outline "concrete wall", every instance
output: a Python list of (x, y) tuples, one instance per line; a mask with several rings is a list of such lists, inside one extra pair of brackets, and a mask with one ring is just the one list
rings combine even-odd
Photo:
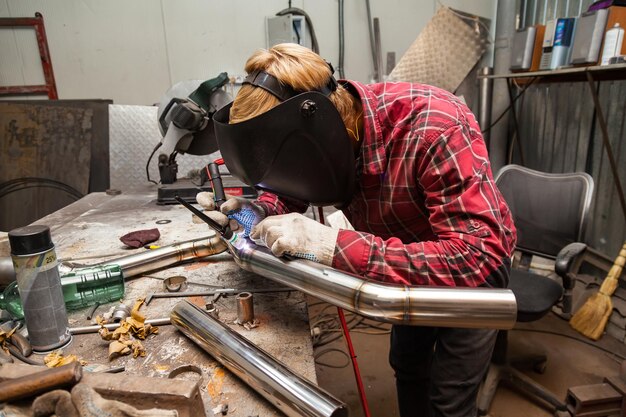
[[(101, 98), (113, 99), (118, 104), (155, 104), (171, 85), (184, 79), (207, 79), (225, 71), (232, 75), (242, 75), (245, 60), (256, 49), (265, 47), (265, 18), (287, 7), (288, 2), (283, 0), (129, 0), (0, 0), (0, 17), (33, 17), (36, 11), (43, 14), (60, 99)], [(388, 51), (395, 51), (398, 61), (441, 4), (486, 17), (494, 21), (497, 0), (371, 0), (372, 17), (380, 17), (383, 59)], [(27, 29), (0, 29), (0, 85), (35, 84), (44, 83), (33, 30)], [(345, 4), (345, 76), (368, 83), (372, 74), (372, 67), (365, 1), (347, 0)], [(302, 8), (310, 15), (316, 31), (322, 56), (335, 64), (338, 59), (338, 0), (294, 0), (291, 6)]]

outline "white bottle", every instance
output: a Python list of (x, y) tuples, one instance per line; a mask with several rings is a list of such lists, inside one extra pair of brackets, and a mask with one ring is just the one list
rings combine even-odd
[(607, 31), (605, 35), (604, 44), (601, 61), (601, 65), (604, 66), (609, 64), (609, 58), (620, 55), (621, 50), (624, 37), (624, 29), (619, 26), (619, 23), (615, 23), (614, 27)]

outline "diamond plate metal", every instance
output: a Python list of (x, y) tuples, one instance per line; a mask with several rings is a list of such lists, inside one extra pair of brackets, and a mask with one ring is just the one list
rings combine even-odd
[[(157, 106), (120, 105), (109, 105), (110, 157), (110, 188), (126, 191), (145, 186), (148, 182), (146, 176), (145, 165), (152, 151), (162, 138), (157, 121)], [(184, 154), (176, 156), (179, 167), (178, 178), (188, 177), (187, 172), (201, 168), (214, 158), (214, 155), (198, 156)], [(151, 180), (159, 181), (158, 166), (158, 150), (150, 162), (149, 171)]]

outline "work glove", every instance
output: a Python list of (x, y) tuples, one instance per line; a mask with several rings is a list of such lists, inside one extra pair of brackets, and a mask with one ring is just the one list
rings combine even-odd
[[(196, 200), (205, 210), (205, 214), (222, 226), (230, 225), (231, 230), (238, 233), (243, 237), (247, 237), (250, 233), (253, 227), (261, 221), (265, 216), (264, 210), (259, 206), (244, 198), (226, 195), (227, 199), (221, 206), (217, 212), (213, 193), (209, 192), (201, 192), (196, 195)], [(195, 215), (193, 222), (201, 222)]]
[(258, 223), (253, 229), (249, 237), (256, 241), (262, 241), (272, 252), (276, 256), (288, 255), (313, 261), (329, 266), (332, 264), (336, 242), (339, 230), (331, 228), (296, 212), (290, 214), (270, 216)]

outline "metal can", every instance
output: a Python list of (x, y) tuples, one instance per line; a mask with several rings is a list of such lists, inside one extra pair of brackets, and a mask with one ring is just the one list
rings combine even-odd
[(15, 229), (9, 232), (9, 241), (11, 248), (11, 254), (16, 274), (17, 285), (24, 313), (25, 322), (28, 332), (30, 342), (34, 351), (44, 353), (64, 346), (71, 341), (71, 337), (58, 268), (58, 263), (49, 227), (42, 225), (34, 225)]

